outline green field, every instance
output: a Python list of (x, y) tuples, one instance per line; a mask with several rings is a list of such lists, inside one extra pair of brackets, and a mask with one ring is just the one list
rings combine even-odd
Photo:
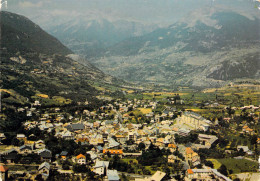
[(229, 158), (225, 159), (207, 159), (210, 161), (214, 164), (214, 168), (217, 169), (223, 164), (227, 167), (228, 170), (232, 170), (234, 174), (238, 173), (247, 172), (256, 172), (256, 171), (258, 167), (258, 164), (259, 163), (244, 159), (238, 159)]

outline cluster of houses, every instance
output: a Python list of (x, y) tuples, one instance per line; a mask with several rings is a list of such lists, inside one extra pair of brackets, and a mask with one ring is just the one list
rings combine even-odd
[[(205, 148), (209, 149), (219, 138), (213, 135), (201, 134), (198, 135), (199, 143), (187, 145), (180, 145), (176, 144), (174, 135), (188, 136), (192, 130), (208, 131), (213, 124), (212, 122), (193, 112), (184, 112), (176, 118), (173, 117), (177, 110), (167, 106), (160, 114), (154, 111), (144, 114), (150, 123), (136, 124), (130, 122), (130, 111), (140, 108), (155, 110), (158, 104), (156, 101), (152, 101), (132, 100), (134, 101), (121, 102), (117, 101), (102, 107), (95, 111), (84, 110), (82, 113), (76, 112), (74, 117), (65, 115), (59, 107), (43, 113), (38, 111), (36, 107), (30, 108), (18, 108), (19, 113), (25, 111), (29, 118), (33, 114), (38, 115), (38, 120), (29, 120), (24, 123), (24, 129), (29, 130), (38, 127), (40, 130), (55, 133), (55, 137), (67, 140), (72, 140), (83, 145), (94, 145), (93, 149), (85, 153), (77, 155), (71, 155), (65, 150), (57, 156), (54, 156), (42, 140), (33, 141), (29, 138), (35, 135), (18, 134), (17, 139), (23, 141), (24, 145), (7, 150), (0, 153), (8, 165), (15, 162), (16, 154), (27, 155), (33, 153), (39, 155), (42, 162), (39, 166), (38, 173), (47, 179), (50, 171), (52, 162), (58, 158), (65, 161), (69, 158), (75, 163), (86, 166), (87, 162), (85, 154), (89, 154), (94, 164), (92, 171), (99, 175), (105, 175), (107, 180), (120, 180), (119, 174), (117, 170), (108, 170), (109, 162), (104, 160), (104, 156), (108, 154), (112, 155), (117, 155), (122, 158), (129, 157), (137, 157), (142, 155), (142, 152), (137, 152), (139, 143), (143, 143), (147, 150), (151, 144), (158, 146), (161, 149), (169, 149), (171, 154), (168, 157), (168, 163), (173, 163), (180, 159), (173, 154), (177, 149), (183, 155), (187, 166), (195, 167), (201, 163), (197, 150), (201, 148)], [(207, 178), (213, 174), (217, 180), (229, 180), (213, 169), (188, 169), (187, 174), (189, 179), (200, 178)], [(157, 172), (151, 177), (144, 178), (143, 180), (153, 180), (152, 177), (159, 178), (154, 180), (161, 180), (166, 174), (162, 172)], [(242, 131), (247, 132), (251, 131), (248, 126), (244, 126)], [(0, 141), (6, 138), (4, 133), (0, 133)], [(33, 105), (40, 106), (40, 102), (36, 101)], [(114, 119), (109, 119), (112, 114)]]

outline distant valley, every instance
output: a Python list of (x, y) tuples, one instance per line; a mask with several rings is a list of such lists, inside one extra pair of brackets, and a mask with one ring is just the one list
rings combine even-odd
[[(142, 84), (144, 83), (162, 85), (170, 85), (170, 87), (174, 87), (182, 85), (194, 87), (217, 87), (222, 86), (230, 82), (240, 80), (256, 80), (260, 78), (259, 69), (259, 47), (260, 37), (259, 32), (260, 22), (258, 18), (245, 16), (240, 13), (225, 11), (214, 11), (205, 10), (201, 11), (195, 11), (185, 18), (176, 23), (165, 28), (158, 28), (151, 32), (146, 33), (147, 28), (139, 34), (142, 36), (134, 36), (135, 31), (134, 24), (125, 24), (125, 30), (132, 31), (127, 33), (128, 36), (123, 36), (126, 32), (121, 29), (117, 29), (113, 26), (104, 21), (102, 26), (96, 22), (90, 22), (88, 29), (79, 28), (71, 26), (74, 31), (68, 28), (61, 26), (54, 28), (50, 31), (58, 37), (73, 50), (77, 50), (77, 53), (85, 55), (89, 61), (106, 73), (124, 80)], [(89, 42), (91, 35), (96, 42), (92, 41), (92, 46), (86, 46)], [(80, 42), (74, 44), (79, 37), (83, 37)], [(108, 39), (113, 37), (113, 41)], [(88, 25), (81, 25), (86, 27)]]

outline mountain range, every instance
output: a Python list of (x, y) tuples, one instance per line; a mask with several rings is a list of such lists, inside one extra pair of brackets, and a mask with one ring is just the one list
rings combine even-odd
[(182, 85), (196, 87), (212, 87), (221, 86), (229, 82), (244, 79), (258, 80), (260, 77), (259, 51), (260, 35), (260, 21), (258, 17), (248, 17), (237, 12), (225, 11), (199, 10), (201, 11), (195, 11), (187, 17), (165, 28), (160, 28), (150, 33), (141, 36), (129, 38), (120, 42), (115, 45), (108, 48), (102, 52), (99, 52), (99, 56), (89, 60), (106, 73), (126, 80), (141, 83), (148, 83), (166, 85)]
[[(2, 103), (12, 105), (26, 103), (43, 98), (46, 104), (64, 103), (66, 102), (70, 103), (73, 101), (89, 101), (96, 102), (95, 97), (98, 93), (93, 83), (108, 84), (118, 83), (116, 79), (110, 76), (105, 74), (83, 58), (75, 54), (57, 39), (47, 33), (34, 23), (27, 18), (23, 16), (9, 12), (1, 11), (0, 14), (1, 19), (0, 23), (1, 27), (1, 80)], [(84, 62), (84, 66), (81, 62)]]
[(99, 19), (88, 19), (88, 17), (81, 16), (77, 16), (67, 21), (50, 26), (46, 26), (46, 31), (56, 37), (60, 40), (67, 46), (76, 53), (81, 54), (88, 58), (93, 57), (99, 56), (99, 52), (103, 51), (107, 48), (115, 44), (128, 38), (132, 37), (141, 36), (154, 30), (159, 27), (155, 25), (146, 25), (139, 22), (126, 20), (120, 20), (112, 21), (103, 18)]

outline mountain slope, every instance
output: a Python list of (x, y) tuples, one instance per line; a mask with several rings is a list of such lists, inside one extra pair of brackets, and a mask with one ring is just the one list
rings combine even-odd
[(73, 55), (71, 50), (70, 50), (63, 45), (55, 38), (45, 32), (38, 26), (25, 17), (15, 14), (7, 12), (0, 12), (1, 20), (0, 22), (1, 28), (1, 85), (2, 92), (9, 94), (1, 102), (12, 105), (25, 103), (35, 100), (40, 100), (47, 105), (59, 103), (70, 103), (73, 101), (88, 101), (96, 102), (95, 96), (99, 93), (92, 85), (93, 82), (111, 83), (116, 80), (110, 76), (106, 75), (85, 60), (85, 66), (78, 62), (80, 58), (76, 55)]
[(172, 25), (167, 28), (158, 29), (146, 35), (125, 40), (110, 48), (101, 54), (101, 58), (92, 59), (93, 63), (106, 73), (128, 80), (138, 82), (145, 82), (174, 85), (203, 86), (218, 86), (237, 79), (259, 79), (259, 68), (260, 20), (256, 18), (251, 19), (234, 12), (217, 11), (210, 14), (203, 14), (195, 21), (190, 17)]
[(1, 40), (1, 44), (6, 47), (9, 51), (18, 52), (22, 52), (24, 51), (29, 52), (33, 52), (49, 54), (58, 54), (65, 55), (73, 52), (62, 44), (55, 38), (51, 36), (45, 32), (37, 25), (31, 22), (25, 17), (15, 14), (7, 12), (1, 12), (1, 23), (2, 33)]

